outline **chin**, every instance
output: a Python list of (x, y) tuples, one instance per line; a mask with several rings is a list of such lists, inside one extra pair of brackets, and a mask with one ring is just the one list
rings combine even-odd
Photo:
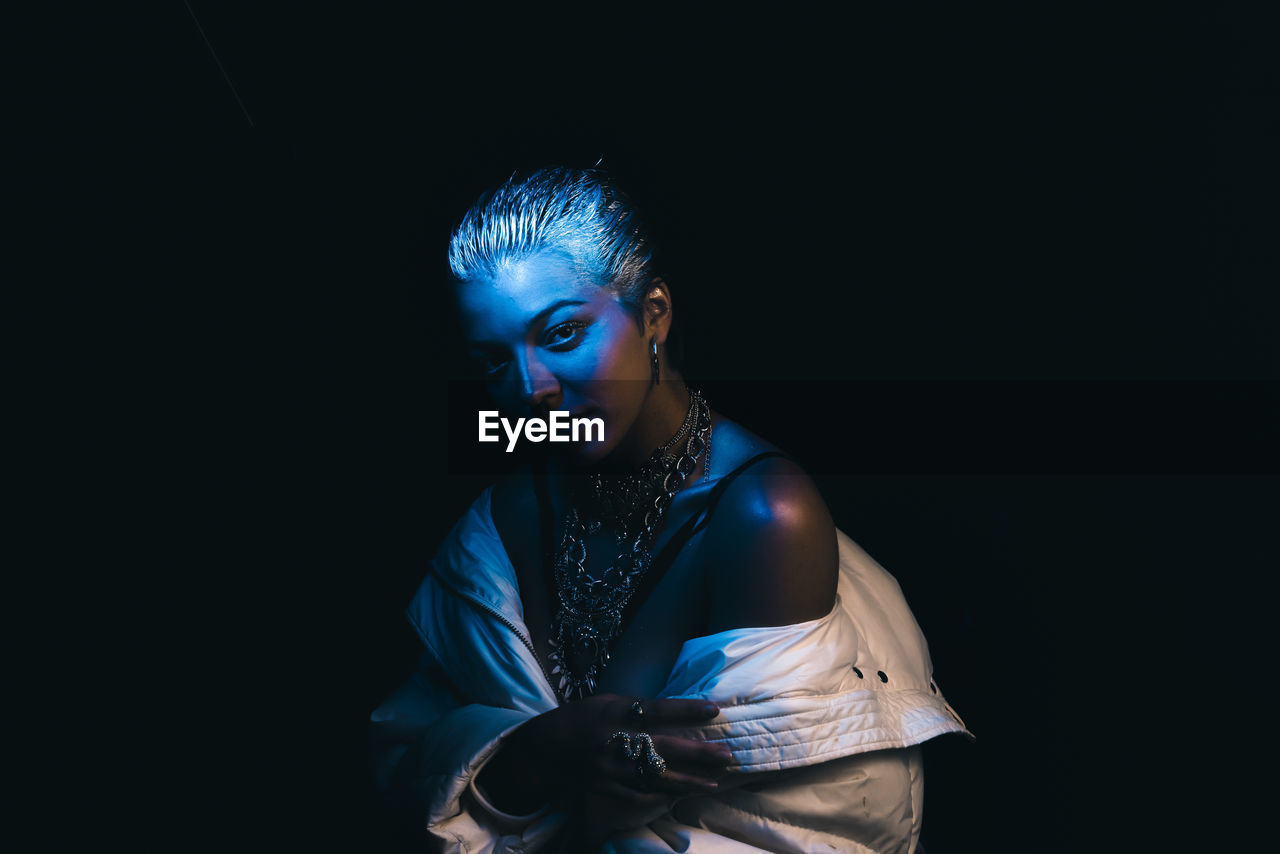
[(595, 464), (607, 457), (612, 450), (612, 446), (606, 442), (584, 442), (579, 444), (566, 445), (562, 453), (566, 462), (575, 467), (583, 467)]
[(615, 450), (617, 442), (613, 441), (614, 437), (610, 436), (606, 427), (605, 438), (601, 441), (581, 441), (574, 443), (568, 443), (557, 446), (555, 453), (568, 465), (573, 468), (584, 468), (593, 466), (605, 459)]

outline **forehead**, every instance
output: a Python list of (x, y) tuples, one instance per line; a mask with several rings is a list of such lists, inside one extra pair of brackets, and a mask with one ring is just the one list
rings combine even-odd
[(562, 300), (579, 300), (591, 303), (612, 300), (612, 295), (579, 272), (569, 258), (557, 253), (542, 253), (507, 265), (491, 277), (478, 277), (460, 285), (459, 302), (469, 338), (497, 338), (523, 335), (530, 320), (550, 305)]

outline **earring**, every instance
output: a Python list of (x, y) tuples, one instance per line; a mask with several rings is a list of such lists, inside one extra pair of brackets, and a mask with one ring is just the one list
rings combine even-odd
[(656, 337), (651, 339), (651, 362), (652, 376), (651, 385), (658, 385), (660, 382), (660, 373)]

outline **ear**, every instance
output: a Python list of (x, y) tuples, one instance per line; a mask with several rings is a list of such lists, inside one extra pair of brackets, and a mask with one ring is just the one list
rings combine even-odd
[(651, 281), (642, 301), (646, 337), (656, 337), (659, 344), (664, 344), (670, 328), (672, 319), (672, 302), (669, 287), (661, 278), (655, 276)]

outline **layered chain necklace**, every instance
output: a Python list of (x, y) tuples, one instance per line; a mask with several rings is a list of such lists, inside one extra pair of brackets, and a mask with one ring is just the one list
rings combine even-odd
[[(711, 425), (710, 408), (697, 390), (690, 390), (690, 406), (679, 432), (659, 448), (635, 474), (612, 476), (593, 472), (576, 492), (565, 520), (565, 532), (556, 552), (553, 571), (558, 603), (550, 634), (552, 677), (559, 677), (558, 692), (567, 701), (592, 694), (621, 629), (622, 613), (653, 561), (652, 546), (666, 511), (705, 451), (709, 454)], [(605, 524), (614, 530), (619, 553), (612, 564), (597, 577), (586, 570), (586, 536), (597, 533)]]

